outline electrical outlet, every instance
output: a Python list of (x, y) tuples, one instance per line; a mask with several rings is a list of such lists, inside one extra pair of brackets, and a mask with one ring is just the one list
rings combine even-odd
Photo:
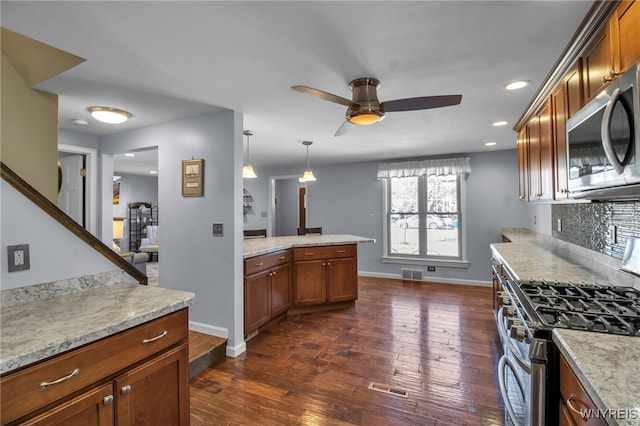
[(8, 262), (8, 272), (12, 272), (30, 269), (29, 250), (29, 244), (22, 244), (20, 245), (7, 246)]
[(223, 224), (221, 223), (213, 223), (213, 236), (223, 236)]
[(434, 266), (428, 266), (427, 269), (428, 272), (434, 272), (436, 271), (436, 267)]

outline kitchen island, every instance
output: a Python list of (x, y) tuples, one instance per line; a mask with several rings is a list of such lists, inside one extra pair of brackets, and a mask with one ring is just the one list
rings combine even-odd
[(260, 328), (282, 319), (288, 315), (353, 307), (357, 298), (357, 243), (375, 242), (375, 239), (342, 234), (337, 235), (322, 235), (290, 236), (248, 239), (244, 240), (244, 333), (247, 338), (252, 337)]
[[(553, 328), (552, 339), (559, 351), (560, 357), (564, 359), (591, 401), (580, 401), (576, 399), (572, 406), (586, 409), (591, 402), (595, 411), (590, 413), (591, 417), (600, 416), (608, 425), (640, 425), (640, 380), (635, 372), (640, 370), (640, 337), (618, 335), (561, 328)], [(510, 242), (491, 244), (492, 255), (514, 280), (540, 280), (581, 283), (598, 283), (640, 289), (640, 278), (620, 270), (622, 262), (617, 259), (598, 253), (525, 229), (504, 228), (503, 239)], [(561, 407), (567, 408), (566, 400), (573, 396), (562, 395)]]
[[(169, 419), (174, 424), (189, 424), (188, 373), (188, 307), (194, 299), (193, 293), (124, 283), (122, 270), (104, 274), (2, 291), (0, 359), (2, 424), (16, 420), (36, 419), (41, 422), (71, 422), (96, 416), (95, 420), (101, 424), (134, 424), (142, 419), (155, 420)], [(161, 386), (166, 390), (164, 398), (156, 397), (153, 386)], [(154, 407), (151, 412), (139, 412), (141, 406)]]

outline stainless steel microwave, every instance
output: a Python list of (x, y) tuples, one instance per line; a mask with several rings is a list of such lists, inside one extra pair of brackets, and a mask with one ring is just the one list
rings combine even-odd
[(567, 152), (568, 188), (573, 198), (602, 199), (640, 199), (640, 118), (640, 99), (638, 89), (640, 78), (640, 63), (638, 63), (600, 93), (567, 121)]

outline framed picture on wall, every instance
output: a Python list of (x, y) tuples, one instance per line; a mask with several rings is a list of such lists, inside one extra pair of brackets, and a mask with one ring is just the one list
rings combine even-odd
[(114, 205), (118, 205), (120, 201), (120, 180), (118, 180), (113, 182), (113, 203)]
[(182, 160), (182, 197), (195, 196), (203, 196), (203, 183), (204, 161), (203, 159)]

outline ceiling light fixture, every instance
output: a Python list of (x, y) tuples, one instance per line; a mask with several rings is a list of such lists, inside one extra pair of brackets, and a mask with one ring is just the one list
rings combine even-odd
[(353, 98), (359, 100), (349, 105), (346, 115), (346, 119), (351, 123), (357, 125), (369, 125), (374, 124), (382, 120), (386, 116), (383, 108), (377, 97), (377, 90), (380, 84), (378, 80), (373, 78), (361, 78), (351, 82), (349, 86), (353, 93)]
[(504, 85), (505, 89), (510, 90), (515, 90), (523, 88), (527, 86), (530, 82), (530, 81), (523, 80), (521, 81), (515, 81)]
[(151, 174), (157, 174), (157, 171), (156, 170), (152, 170), (148, 172)]
[(87, 126), (89, 124), (88, 121), (81, 119), (75, 119), (71, 121), (77, 125), (83, 126)]
[(489, 146), (495, 146), (497, 143), (493, 141), (489, 142), (487, 142), (486, 141), (485, 146), (491, 147)]
[(306, 146), (307, 150), (307, 167), (302, 177), (300, 179), (299, 177), (299, 182), (303, 183), (307, 182), (316, 181), (316, 177), (314, 176), (312, 171), (310, 170), (309, 161), (309, 146), (314, 142), (310, 141), (303, 141), (302, 144)]
[(243, 178), (257, 178), (257, 176), (249, 162), (249, 137), (253, 135), (254, 134), (251, 130), (246, 130), (242, 133), (247, 137), (247, 153), (245, 166), (244, 164), (243, 169)]
[(497, 121), (493, 123), (493, 126), (496, 127), (504, 126), (508, 124), (508, 122), (506, 121)]
[(120, 124), (125, 122), (132, 116), (129, 112), (122, 110), (113, 108), (105, 107), (90, 107), (88, 109), (91, 114), (93, 118), (104, 123), (111, 124)]
[(124, 156), (129, 157), (135, 157), (135, 154), (133, 153), (125, 153)]

